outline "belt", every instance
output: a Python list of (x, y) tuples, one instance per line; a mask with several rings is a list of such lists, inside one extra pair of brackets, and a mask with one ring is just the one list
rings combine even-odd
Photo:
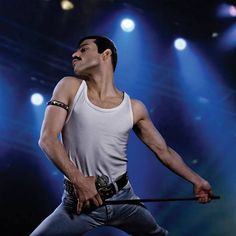
[[(127, 172), (117, 178), (114, 182), (110, 183), (108, 183), (108, 177), (103, 175), (104, 176), (98, 176), (96, 182), (96, 186), (97, 190), (103, 199), (107, 199), (110, 198), (115, 194), (119, 192), (128, 182), (128, 176)], [(70, 194), (75, 197), (76, 197), (74, 190), (73, 184), (70, 181), (66, 179), (64, 179), (64, 189)]]

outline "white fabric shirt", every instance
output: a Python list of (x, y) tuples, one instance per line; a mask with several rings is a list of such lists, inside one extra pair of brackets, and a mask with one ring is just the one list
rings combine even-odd
[(131, 103), (129, 96), (125, 93), (122, 103), (116, 107), (109, 109), (100, 108), (89, 101), (87, 94), (87, 86), (85, 81), (83, 81), (80, 86), (76, 94), (62, 133), (62, 139), (66, 150), (71, 160), (85, 176), (92, 176), (107, 175), (110, 181), (114, 181), (119, 176), (127, 171), (127, 145), (129, 133), (133, 126), (133, 117)]

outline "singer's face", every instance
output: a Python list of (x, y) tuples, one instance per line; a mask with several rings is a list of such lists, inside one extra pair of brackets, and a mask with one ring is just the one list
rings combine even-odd
[(95, 39), (87, 39), (82, 42), (77, 50), (72, 54), (72, 64), (74, 68), (74, 71), (76, 75), (83, 75), (91, 73), (92, 71), (100, 65), (101, 61), (101, 54), (98, 53), (97, 45), (94, 43)]

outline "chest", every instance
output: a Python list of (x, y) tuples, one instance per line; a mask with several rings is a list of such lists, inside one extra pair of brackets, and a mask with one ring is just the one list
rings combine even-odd
[(90, 102), (96, 106), (104, 109), (110, 109), (114, 108), (118, 106), (122, 103), (123, 99), (124, 98), (120, 96), (116, 97), (109, 97), (102, 99), (102, 100), (97, 97), (91, 95), (87, 95), (89, 96), (87, 97)]
[(117, 135), (126, 133), (131, 130), (133, 125), (131, 112), (128, 106), (117, 107), (109, 109), (104, 109), (99, 106), (99, 108), (94, 106), (95, 105), (87, 104), (86, 101), (84, 103), (79, 105), (75, 107), (73, 112), (71, 118), (76, 126), (79, 126), (79, 130), (86, 132), (102, 133), (105, 135)]

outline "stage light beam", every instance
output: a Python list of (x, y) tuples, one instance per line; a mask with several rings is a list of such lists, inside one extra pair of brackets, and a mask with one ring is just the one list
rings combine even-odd
[(31, 103), (36, 106), (38, 106), (42, 105), (42, 104), (44, 100), (43, 96), (39, 93), (34, 93), (31, 97)]
[(120, 25), (123, 31), (128, 32), (132, 32), (135, 28), (135, 24), (133, 20), (127, 18), (122, 20)]

